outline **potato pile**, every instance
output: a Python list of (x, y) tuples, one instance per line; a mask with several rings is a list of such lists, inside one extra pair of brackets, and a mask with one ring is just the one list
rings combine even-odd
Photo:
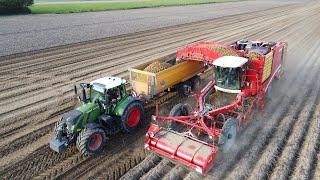
[(223, 56), (239, 56), (237, 53), (227, 48), (222, 46), (217, 45), (215, 46), (209, 46), (205, 47), (208, 48), (212, 50), (217, 52)]
[(144, 70), (145, 71), (153, 73), (157, 73), (166, 69), (167, 69), (172, 66), (171, 64), (164, 62), (156, 61), (147, 66)]
[(261, 55), (257, 52), (251, 51), (246, 55), (248, 56), (250, 60), (254, 60), (259, 58), (260, 56)]

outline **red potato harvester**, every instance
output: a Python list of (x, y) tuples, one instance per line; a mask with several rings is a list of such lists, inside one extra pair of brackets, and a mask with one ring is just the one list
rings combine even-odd
[[(263, 110), (265, 101), (270, 94), (271, 84), (275, 78), (279, 78), (283, 73), (283, 66), (286, 54), (287, 46), (287, 42), (268, 42), (241, 40), (226, 46), (222, 44), (213, 42), (203, 42), (185, 47), (176, 53), (178, 59), (190, 61), (201, 61), (208, 65), (213, 67), (214, 73), (214, 78), (199, 92), (195, 93), (196, 105), (193, 111), (189, 104), (178, 104), (173, 107), (168, 117), (158, 116), (158, 110), (152, 118), (154, 120), (146, 134), (147, 140), (144, 147), (152, 152), (193, 169), (200, 173), (207, 173), (213, 165), (218, 152), (226, 153), (235, 142), (237, 133), (245, 125), (250, 121), (253, 111), (258, 107)], [(225, 51), (234, 56), (223, 56)]]

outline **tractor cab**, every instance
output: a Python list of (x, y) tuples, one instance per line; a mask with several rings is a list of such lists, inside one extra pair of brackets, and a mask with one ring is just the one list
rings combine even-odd
[(115, 106), (121, 99), (126, 97), (127, 93), (125, 85), (126, 84), (126, 80), (116, 77), (104, 77), (91, 82), (90, 85), (90, 98), (91, 102), (97, 103), (102, 105), (106, 111), (107, 110), (109, 106), (115, 107)]
[[(123, 98), (127, 96), (126, 87), (125, 88), (126, 80), (116, 77), (105, 77), (93, 81), (89, 83), (80, 83), (80, 87), (82, 88), (82, 96), (83, 97), (79, 96), (80, 102), (81, 100), (84, 104), (89, 103), (96, 103), (100, 106), (102, 111), (107, 111), (107, 112), (112, 109), (107, 108), (110, 106), (114, 106)], [(75, 85), (75, 92), (77, 95), (77, 88)]]
[(242, 57), (228, 56), (224, 56), (217, 59), (213, 62), (215, 78), (216, 83), (215, 88), (216, 90), (228, 93), (239, 93), (241, 92), (242, 76), (243, 78), (242, 72), (243, 74), (243, 66), (247, 63), (248, 59)]

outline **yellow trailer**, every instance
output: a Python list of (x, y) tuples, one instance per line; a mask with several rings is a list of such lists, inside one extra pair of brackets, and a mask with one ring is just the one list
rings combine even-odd
[[(129, 69), (130, 76), (130, 80), (132, 87), (133, 91), (138, 95), (145, 98), (149, 99), (154, 97), (162, 92), (166, 90), (170, 90), (172, 88), (178, 89), (185, 88), (190, 88), (195, 85), (196, 81), (200, 81), (198, 74), (202, 73), (205, 69), (205, 66), (203, 62), (191, 61), (181, 61), (177, 62), (175, 54), (170, 55), (166, 56), (159, 59), (156, 59), (150, 62), (145, 63)], [(164, 62), (171, 64), (172, 66), (168, 68), (157, 73), (153, 73), (145, 71), (144, 70), (146, 67), (155, 61)]]

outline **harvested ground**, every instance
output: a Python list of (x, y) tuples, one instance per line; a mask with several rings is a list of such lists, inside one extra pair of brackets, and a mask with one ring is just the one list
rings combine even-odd
[[(320, 158), (319, 153), (320, 131), (320, 105), (319, 101), (320, 85), (319, 73), (320, 37), (319, 28), (320, 2), (313, 1), (306, 4), (296, 4), (264, 11), (231, 16), (149, 31), (77, 44), (53, 48), (40, 51), (1, 57), (0, 62), (0, 80), (2, 85), (0, 89), (0, 179), (44, 179), (61, 178), (86, 179), (91, 178), (122, 179), (197, 179), (201, 178), (214, 179), (286, 179), (290, 178), (303, 179), (315, 179), (320, 176)], [(144, 135), (147, 125), (134, 134), (119, 134), (111, 139), (102, 155), (92, 158), (86, 158), (79, 154), (75, 147), (71, 147), (67, 152), (60, 154), (54, 152), (47, 146), (52, 134), (52, 129), (60, 114), (73, 108), (75, 104), (71, 88), (73, 83), (92, 80), (107, 75), (114, 75), (128, 79), (127, 68), (171, 53), (191, 42), (210, 40), (225, 42), (231, 42), (242, 38), (259, 39), (271, 41), (289, 41), (288, 58), (285, 65), (285, 74), (280, 81), (275, 82), (272, 89), (273, 97), (266, 107), (265, 116), (257, 114), (252, 122), (242, 132), (238, 137), (237, 145), (230, 154), (219, 156), (211, 172), (206, 175), (200, 175), (176, 164), (148, 153), (143, 149)], [(169, 105), (164, 105), (169, 109), (182, 98), (174, 97), (168, 101)]]

